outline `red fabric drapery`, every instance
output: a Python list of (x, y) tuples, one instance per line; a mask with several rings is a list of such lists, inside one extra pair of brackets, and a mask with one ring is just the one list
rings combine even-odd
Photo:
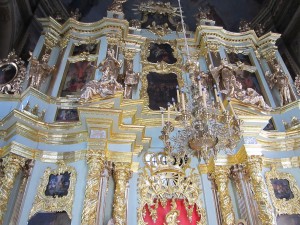
[[(160, 202), (159, 202), (157, 210), (157, 218), (156, 222), (153, 221), (150, 215), (149, 206), (147, 205), (144, 206), (144, 211), (145, 209), (146, 214), (144, 218), (144, 221), (148, 223), (148, 225), (164, 225), (165, 222), (166, 224), (165, 218), (167, 214), (167, 213), (171, 211), (171, 204), (172, 200), (170, 198), (167, 202), (166, 207), (163, 207)], [(198, 213), (196, 209), (197, 205), (194, 205), (193, 210), (192, 217), (192, 221), (189, 220), (186, 209), (185, 210), (184, 200), (182, 199), (176, 199), (177, 211), (178, 209), (180, 213), (177, 219), (180, 222), (177, 224), (184, 225), (195, 225), (200, 221), (201, 217)], [(151, 206), (152, 209), (155, 206)], [(154, 202), (157, 201), (155, 198)]]

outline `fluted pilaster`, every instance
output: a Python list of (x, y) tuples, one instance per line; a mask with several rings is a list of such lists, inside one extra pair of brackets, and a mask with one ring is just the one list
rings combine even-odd
[(264, 181), (264, 179), (261, 173), (262, 169), (262, 160), (260, 156), (249, 156), (247, 164), (247, 168), (248, 174), (250, 178), (250, 183), (252, 187), (254, 193), (254, 197), (258, 206), (259, 214), (258, 216), (262, 224), (263, 225), (271, 225), (275, 224), (275, 218), (274, 213), (272, 209), (272, 206), (268, 197), (268, 192), (267, 187)]
[(231, 198), (229, 192), (228, 186), (230, 170), (228, 167), (224, 166), (216, 166), (215, 169), (214, 174), (214, 178), (217, 186), (219, 197), (219, 201), (221, 210), (222, 220), (222, 225), (234, 225), (234, 220), (235, 220), (232, 203)]
[(98, 196), (100, 191), (101, 174), (104, 168), (105, 156), (102, 151), (93, 150), (89, 150), (86, 157), (88, 166), (88, 171), (86, 187), (84, 204), (81, 222), (81, 224), (88, 225), (92, 225), (96, 224), (98, 214), (98, 210), (99, 198)]
[(15, 180), (18, 174), (21, 170), (25, 163), (25, 158), (23, 158), (17, 155), (13, 154), (9, 154), (5, 160), (4, 169), (4, 175), (0, 183), (0, 224), (4, 223), (3, 222), (4, 216), (6, 212), (7, 206), (9, 200), (10, 194), (10, 192), (14, 185)]
[(113, 217), (115, 225), (126, 225), (127, 223), (126, 213), (127, 211), (127, 203), (126, 192), (127, 184), (131, 176), (130, 164), (128, 163), (115, 163), (115, 166), (113, 175), (115, 183), (115, 189), (113, 205)]

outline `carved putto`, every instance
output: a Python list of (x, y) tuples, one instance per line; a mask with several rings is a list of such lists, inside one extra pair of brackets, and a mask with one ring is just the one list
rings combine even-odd
[(38, 60), (37, 58), (33, 57), (31, 52), (30, 51), (30, 56), (31, 56), (29, 60), (30, 64), (29, 76), (28, 76), (27, 80), (30, 80), (30, 86), (38, 90), (43, 82), (45, 82), (45, 80), (49, 75), (54, 68), (54, 67), (49, 66), (48, 63), (50, 55), (48, 54), (47, 53), (42, 56), (42, 60)]
[(22, 84), (25, 78), (26, 69), (24, 63), (15, 53), (15, 51), (13, 51), (9, 53), (7, 58), (5, 59), (0, 60), (0, 93), (5, 94), (20, 94), (22, 89)]
[(123, 13), (123, 6), (122, 4), (128, 1), (126, 0), (113, 0), (113, 2), (109, 8), (107, 9), (110, 11), (119, 12)]
[(140, 73), (137, 73), (133, 71), (133, 64), (134, 63), (130, 62), (127, 64), (127, 68), (124, 82), (125, 86), (124, 94), (124, 98), (129, 99), (133, 98), (132, 97), (132, 92), (133, 90), (137, 85), (139, 81), (139, 79)]
[(93, 96), (98, 95), (101, 97), (105, 97), (116, 94), (115, 93), (115, 92), (124, 90), (121, 84), (117, 82), (118, 74), (119, 76), (119, 71), (122, 66), (122, 62), (117, 60), (114, 55), (115, 54), (113, 49), (108, 49), (107, 52), (107, 58), (96, 67), (98, 69), (102, 72), (102, 76), (100, 80), (93, 80), (89, 82), (81, 89), (82, 93), (81, 98), (87, 101), (93, 98)]
[(288, 76), (282, 69), (279, 64), (274, 64), (274, 73), (272, 73), (269, 71), (266, 72), (265, 75), (271, 89), (272, 89), (276, 86), (278, 88), (280, 97), (280, 106), (283, 106), (291, 102), (292, 102), (290, 89), (291, 89)]

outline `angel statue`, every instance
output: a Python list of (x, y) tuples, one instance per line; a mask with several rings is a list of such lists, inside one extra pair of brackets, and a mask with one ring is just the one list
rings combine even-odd
[(46, 53), (42, 56), (42, 60), (41, 61), (36, 58), (32, 56), (32, 52), (29, 52), (30, 56), (31, 56), (29, 60), (30, 64), (29, 76), (28, 76), (27, 80), (30, 80), (30, 82), (29, 86), (31, 86), (36, 89), (39, 90), (41, 83), (43, 83), (48, 75), (49, 75), (54, 68), (54, 67), (49, 66), (48, 63), (50, 55)]
[(140, 74), (133, 71), (133, 64), (134, 63), (130, 62), (127, 64), (127, 68), (124, 82), (125, 86), (124, 94), (124, 98), (129, 99), (133, 98), (132, 97), (132, 92), (134, 87), (136, 87), (139, 81), (139, 78)]
[(289, 79), (288, 77), (281, 68), (279, 64), (274, 64), (274, 67), (275, 71), (273, 74), (269, 71), (266, 72), (265, 75), (271, 89), (275, 86), (278, 88), (280, 96), (280, 106), (282, 106), (292, 102), (290, 91), (291, 86), (290, 88)]
[(94, 68), (100, 69), (101, 73), (102, 71), (102, 76), (100, 80), (93, 80), (84, 85), (85, 86), (81, 89), (82, 93), (81, 98), (87, 101), (93, 98), (94, 95), (98, 95), (101, 97), (105, 97), (116, 94), (114, 93), (118, 91), (123, 91), (123, 88), (121, 84), (117, 82), (117, 78), (119, 74), (119, 71), (122, 65), (122, 62), (119, 62), (114, 56), (114, 50), (108, 49), (107, 52), (107, 58), (96, 67)]
[(123, 12), (123, 8), (122, 4), (128, 1), (126, 0), (113, 0), (113, 2), (109, 8), (108, 9), (109, 11), (122, 12)]

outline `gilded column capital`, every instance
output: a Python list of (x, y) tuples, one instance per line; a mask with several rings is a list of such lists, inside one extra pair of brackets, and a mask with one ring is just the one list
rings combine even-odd
[(133, 60), (134, 56), (136, 55), (137, 51), (136, 49), (125, 49), (124, 52), (125, 58), (129, 60)]
[(267, 187), (264, 181), (264, 179), (262, 175), (262, 160), (261, 156), (250, 156), (248, 157), (247, 166), (247, 170), (251, 185), (253, 190), (254, 198), (256, 201), (258, 207), (259, 213), (258, 217), (261, 221), (263, 225), (270, 225), (275, 224), (275, 216), (267, 193), (268, 193)]
[(132, 172), (131, 171), (131, 164), (129, 163), (120, 163), (118, 162), (114, 164), (114, 166), (113, 175), (115, 183), (115, 189), (113, 205), (113, 217), (115, 224), (116, 225), (123, 225), (127, 224), (127, 220), (126, 216), (127, 206), (126, 191), (128, 182), (131, 177)]
[(104, 165), (105, 160), (106, 161), (105, 153), (103, 151), (95, 150), (88, 150), (86, 156), (86, 158), (88, 166), (94, 166), (98, 164), (101, 164), (103, 168)]
[(0, 189), (0, 224), (4, 223), (3, 222), (3, 219), (7, 208), (8, 200), (9, 202), (10, 192), (12, 188), (13, 188), (16, 177), (21, 170), (25, 163), (25, 158), (19, 156), (14, 154), (10, 154), (4, 158), (4, 168), (3, 172), (4, 172), (2, 180), (1, 178)]
[(217, 186), (217, 188), (219, 196), (220, 205), (222, 218), (222, 224), (225, 225), (234, 225), (234, 220), (235, 220), (232, 203), (231, 198), (229, 192), (228, 186), (230, 174), (230, 168), (227, 166), (215, 166), (215, 169), (213, 173), (213, 177)]
[(88, 172), (86, 186), (85, 197), (83, 211), (81, 221), (82, 219), (81, 223), (85, 225), (95, 225), (97, 220), (98, 215), (97, 212), (99, 201), (99, 196), (101, 177), (102, 172), (104, 168), (104, 164), (106, 160), (105, 155), (103, 151), (95, 150), (88, 150), (86, 157), (88, 168)]

